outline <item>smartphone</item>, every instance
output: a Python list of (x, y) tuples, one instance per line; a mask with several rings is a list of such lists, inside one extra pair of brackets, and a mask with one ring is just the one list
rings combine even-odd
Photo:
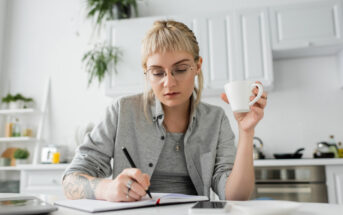
[(200, 201), (202, 202), (198, 202), (193, 206), (189, 209), (189, 214), (225, 214), (229, 209), (229, 204), (226, 203), (228, 202), (222, 201)]

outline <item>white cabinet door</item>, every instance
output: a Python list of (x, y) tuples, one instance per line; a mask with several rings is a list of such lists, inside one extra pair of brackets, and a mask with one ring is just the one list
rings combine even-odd
[(31, 170), (21, 170), (20, 183), (20, 193), (33, 194), (43, 194), (63, 196), (62, 180), (62, 176), (64, 171), (63, 169), (56, 170), (52, 169), (44, 170), (33, 170), (29, 169)]
[(326, 178), (328, 190), (329, 203), (332, 204), (343, 204), (343, 166), (335, 165), (328, 165), (330, 166), (326, 166)]
[(301, 48), (312, 46), (329, 45), (340, 43), (343, 41), (342, 36), (343, 21), (342, 18), (342, 4), (340, 0), (332, 0), (330, 1), (314, 2), (303, 4), (297, 4), (275, 7), (270, 8), (271, 26), (272, 32), (273, 50), (279, 50)]
[(232, 17), (229, 13), (224, 15), (214, 15), (207, 18), (206, 28), (202, 29), (208, 36), (206, 41), (203, 41), (206, 43), (201, 44), (201, 48), (206, 46), (208, 52), (207, 59), (203, 60), (208, 62), (207, 67), (204, 67), (204, 77), (206, 81), (206, 86), (205, 90), (218, 89), (223, 89), (223, 87), (228, 81), (233, 79), (233, 73), (235, 62), (234, 64), (233, 29), (232, 25), (233, 21)]
[(234, 71), (234, 79), (245, 80), (257, 80), (262, 82), (266, 86), (272, 86), (273, 80), (272, 53), (269, 36), (270, 32), (269, 29), (268, 14), (266, 9), (254, 9), (252, 10), (246, 10), (238, 11), (236, 15), (236, 28), (237, 36), (235, 37), (235, 41), (238, 46), (235, 56), (237, 57), (238, 65), (238, 69)]
[(144, 73), (141, 64), (141, 43), (148, 29), (150, 29), (154, 22), (158, 17), (152, 18), (145, 18), (131, 19), (115, 21), (109, 23), (109, 43), (115, 46), (119, 47), (122, 52), (122, 56), (118, 63), (117, 68), (117, 73), (109, 75), (107, 79), (106, 91), (106, 95), (112, 96), (117, 95), (129, 94), (143, 92), (144, 88)]

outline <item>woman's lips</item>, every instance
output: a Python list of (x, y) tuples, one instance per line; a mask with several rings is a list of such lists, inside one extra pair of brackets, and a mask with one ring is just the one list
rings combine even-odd
[(172, 97), (177, 95), (181, 93), (177, 92), (170, 92), (172, 93), (167, 93), (163, 95), (167, 97)]

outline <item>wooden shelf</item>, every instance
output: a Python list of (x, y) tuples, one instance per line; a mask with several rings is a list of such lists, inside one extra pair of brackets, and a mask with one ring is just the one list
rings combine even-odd
[(16, 142), (37, 142), (37, 139), (32, 137), (0, 137), (0, 143), (3, 142), (13, 142), (11, 143)]
[(37, 114), (41, 112), (35, 109), (0, 109), (0, 115), (8, 115), (25, 114)]

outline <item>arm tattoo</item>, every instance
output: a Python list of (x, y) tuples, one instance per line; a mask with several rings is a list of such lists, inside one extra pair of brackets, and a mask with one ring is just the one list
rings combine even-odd
[(90, 199), (95, 199), (95, 190), (101, 179), (89, 176), (79, 173), (76, 172), (66, 176), (64, 180), (63, 179), (63, 184), (64, 192), (67, 198), (72, 199), (85, 199), (83, 198)]

